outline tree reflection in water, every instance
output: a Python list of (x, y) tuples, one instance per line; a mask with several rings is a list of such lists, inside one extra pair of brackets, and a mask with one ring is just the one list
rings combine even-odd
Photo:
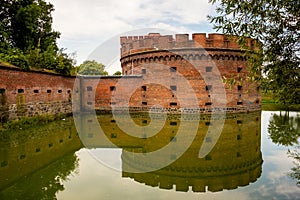
[(300, 135), (300, 118), (298, 114), (296, 117), (290, 116), (289, 112), (284, 112), (283, 114), (281, 111), (279, 115), (275, 114), (273, 116), (270, 122), (269, 123), (268, 129), (269, 135), (273, 142), (277, 144), (280, 144), (286, 146), (290, 146), (296, 144), (298, 144), (298, 139)]
[(292, 150), (288, 150), (288, 154), (290, 158), (291, 157), (295, 160), (292, 162), (296, 165), (292, 168), (291, 167), (292, 173), (291, 171), (290, 175), (292, 178), (297, 180), (297, 186), (299, 186), (300, 188), (300, 144), (299, 146), (298, 144), (296, 148)]
[(285, 113), (280, 112), (279, 115), (275, 113), (269, 123), (268, 130), (269, 135), (272, 140), (275, 144), (278, 144), (289, 147), (288, 152), (287, 151), (288, 156), (294, 159), (293, 162), (295, 166), (291, 168), (291, 173), (289, 174), (292, 178), (297, 180), (297, 184), (300, 188), (300, 147), (299, 143), (300, 131), (300, 115), (298, 114), (295, 116), (290, 116), (290, 112), (283, 112)]
[(36, 199), (56, 199), (56, 193), (64, 190), (64, 186), (62, 182), (67, 180), (68, 176), (72, 173), (77, 173), (76, 170), (78, 167), (78, 159), (73, 152), (69, 154), (58, 160), (46, 167), (32, 174), (23, 177), (15, 184), (0, 193), (0, 199), (31, 199), (29, 200)]
[(75, 173), (79, 162), (75, 152), (83, 146), (78, 136), (74, 125), (73, 118), (68, 118), (44, 124), (39, 124), (29, 127), (23, 129), (9, 130), (0, 133), (0, 199), (56, 199), (55, 195), (59, 191), (64, 190), (63, 183), (71, 173)]

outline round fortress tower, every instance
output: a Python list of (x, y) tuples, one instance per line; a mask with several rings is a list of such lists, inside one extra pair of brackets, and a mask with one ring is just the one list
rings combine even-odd
[[(121, 64), (123, 76), (135, 76), (139, 75), (143, 77), (138, 83), (143, 85), (133, 93), (130, 99), (129, 106), (134, 107), (154, 108), (157, 104), (170, 111), (178, 111), (187, 110), (193, 112), (210, 112), (215, 109), (230, 112), (245, 112), (259, 110), (261, 109), (261, 98), (260, 89), (257, 83), (248, 81), (247, 76), (249, 72), (247, 66), (247, 58), (244, 52), (235, 41), (222, 34), (208, 34), (202, 33), (192, 34), (192, 39), (190, 39), (188, 34), (176, 34), (175, 38), (171, 35), (161, 35), (158, 33), (151, 33), (145, 36), (129, 36), (120, 38), (121, 46)], [(255, 48), (255, 40), (248, 38), (247, 40), (250, 50)], [(189, 106), (189, 101), (196, 96), (198, 106)], [(224, 80), (234, 80), (235, 84), (228, 84)]]

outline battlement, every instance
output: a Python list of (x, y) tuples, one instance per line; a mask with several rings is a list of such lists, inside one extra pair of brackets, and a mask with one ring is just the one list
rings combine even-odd
[[(214, 48), (237, 49), (241, 49), (236, 41), (239, 38), (236, 36), (227, 37), (226, 35), (214, 33), (209, 34), (203, 33), (196, 33), (192, 34), (192, 40), (189, 39), (189, 34), (176, 34), (175, 38), (171, 35), (161, 35), (158, 33), (149, 33), (148, 35), (142, 36), (126, 36), (120, 37), (121, 49), (121, 56), (125, 56), (131, 54), (145, 51), (164, 50), (176, 49), (185, 48)], [(250, 38), (248, 40), (248, 46), (252, 49), (254, 48), (256, 41)]]

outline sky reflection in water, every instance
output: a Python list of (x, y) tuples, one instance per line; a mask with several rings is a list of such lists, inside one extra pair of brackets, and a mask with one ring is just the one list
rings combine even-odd
[[(0, 168), (1, 186), (0, 199), (15, 199), (19, 197), (50, 197), (55, 197), (59, 199), (208, 199), (297, 199), (300, 195), (300, 189), (297, 185), (297, 180), (291, 178), (299, 168), (291, 170), (300, 164), (295, 156), (300, 149), (296, 142), (299, 138), (299, 124), (300, 112), (290, 112), (288, 116), (283, 112), (264, 112), (256, 114), (227, 116), (222, 134), (214, 148), (207, 157), (200, 159), (197, 154), (203, 142), (210, 142), (209, 138), (204, 138), (209, 126), (204, 118), (200, 120), (198, 131), (194, 141), (186, 152), (178, 158), (166, 153), (168, 158), (174, 161), (171, 165), (148, 173), (136, 173), (124, 171), (124, 167), (141, 167), (141, 162), (125, 156), (127, 151), (146, 153), (163, 147), (166, 143), (162, 138), (169, 142), (176, 142), (176, 127), (169, 122), (175, 122), (174, 118), (167, 120), (164, 130), (155, 137), (136, 140), (116, 129), (112, 122), (112, 116), (103, 116), (98, 118), (100, 124), (106, 124), (103, 129), (108, 139), (115, 145), (123, 148), (109, 148), (109, 146), (101, 145), (105, 148), (95, 148), (98, 144), (90, 144), (89, 148), (85, 148), (80, 144), (80, 140), (72, 135), (75, 127), (66, 130), (66, 126), (75, 126), (71, 122), (63, 125), (54, 125), (56, 132), (60, 132), (58, 126), (66, 132), (45, 138), (41, 136), (30, 141), (20, 141), (19, 137), (12, 137), (8, 140), (1, 139), (2, 143), (1, 154), (1, 163), (5, 165), (4, 160), (9, 164)], [(30, 166), (34, 171), (28, 173), (25, 177), (21, 170), (13, 166), (18, 164), (23, 171), (28, 168), (28, 162), (37, 159), (42, 163), (41, 157), (47, 157), (54, 152), (48, 149), (55, 149), (56, 153), (66, 156), (57, 156), (56, 161), (46, 162), (37, 167), (38, 160)], [(35, 151), (37, 145), (41, 147), (40, 157), (35, 154), (31, 155), (26, 150), (26, 158), (19, 161), (12, 156), (31, 146)], [(150, 120), (143, 116), (132, 118), (136, 123), (146, 127)], [(62, 144), (53, 142), (53, 147), (42, 148), (41, 142), (50, 145), (45, 140), (61, 141), (61, 135), (65, 135)], [(98, 137), (96, 132), (88, 131), (84, 143)], [(47, 128), (36, 129), (42, 132), (51, 131), (51, 126)], [(17, 182), (11, 173), (20, 174)], [(290, 138), (282, 138), (282, 132), (293, 132), (285, 134)], [(67, 144), (70, 134), (73, 141)], [(15, 148), (14, 152), (9, 151), (8, 148)], [(72, 148), (63, 147), (72, 144)], [(211, 121), (213, 126), (217, 119)]]

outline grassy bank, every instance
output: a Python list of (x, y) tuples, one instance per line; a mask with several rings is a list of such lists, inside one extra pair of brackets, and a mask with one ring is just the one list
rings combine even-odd
[(63, 119), (71, 115), (62, 114), (58, 114), (60, 115), (43, 115), (32, 117), (25, 117), (18, 120), (15, 120), (7, 122), (2, 124), (0, 122), (0, 132), (6, 131), (9, 130), (16, 130), (23, 129), (37, 125), (46, 124), (50, 122), (51, 122)]
[(287, 105), (281, 104), (275, 101), (273, 96), (274, 96), (272, 92), (267, 92), (269, 93), (263, 93), (262, 98), (262, 110), (270, 111), (283, 110), (296, 111), (300, 111), (300, 104)]

